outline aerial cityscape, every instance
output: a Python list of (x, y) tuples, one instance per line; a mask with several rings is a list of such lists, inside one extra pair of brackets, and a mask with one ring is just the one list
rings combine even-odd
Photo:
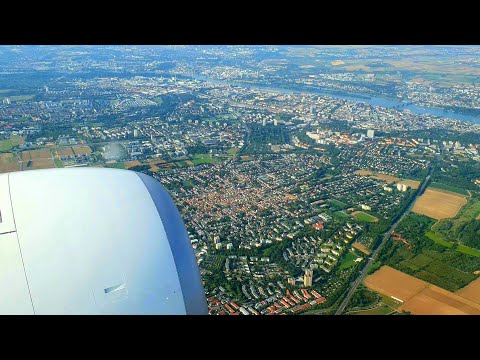
[(199, 266), (210, 315), (387, 315), (458, 314), (480, 315), (480, 81), (480, 46), (145, 46), (97, 46), (0, 46), (0, 173), (70, 167), (98, 167), (134, 170), (154, 177), (169, 191), (183, 218)]

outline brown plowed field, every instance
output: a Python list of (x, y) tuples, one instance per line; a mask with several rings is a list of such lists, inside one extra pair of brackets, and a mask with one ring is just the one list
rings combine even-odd
[(382, 174), (378, 173), (373, 175), (370, 177), (385, 181), (390, 182), (397, 182), (402, 179), (397, 177), (385, 174)]
[(38, 149), (40, 150), (35, 150), (25, 151), (21, 152), (21, 159), (24, 161), (32, 160), (37, 159), (45, 159), (50, 158), (52, 157), (49, 150), (47, 149)]
[(473, 281), (469, 284), (463, 288), (455, 292), (458, 295), (474, 302), (480, 304), (480, 278), (477, 278), (477, 279)]
[(92, 149), (87, 145), (80, 145), (78, 146), (73, 146), (72, 149), (76, 156), (77, 155), (89, 155), (92, 153)]
[(141, 162), (137, 160), (132, 160), (134, 161), (129, 161), (124, 164), (125, 169), (128, 169), (133, 167), (142, 165), (142, 163)]
[(385, 295), (399, 299), (404, 303), (400, 306), (399, 310), (407, 311), (413, 314), (424, 315), (480, 315), (480, 305), (468, 299), (419, 279), (387, 266), (384, 266), (376, 272), (365, 279), (365, 285), (371, 289)]
[(358, 170), (354, 172), (354, 174), (362, 176), (366, 176), (374, 174), (373, 173), (373, 172), (369, 170)]
[(371, 253), (369, 249), (364, 245), (356, 241), (351, 245), (354, 247), (354, 248), (362, 252), (367, 255), (370, 255)]
[(463, 196), (459, 194), (449, 193), (431, 189), (427, 189), (423, 195), (418, 198), (412, 210), (414, 212), (439, 220), (446, 218), (451, 218), (455, 217), (459, 210), (467, 203), (467, 199)]

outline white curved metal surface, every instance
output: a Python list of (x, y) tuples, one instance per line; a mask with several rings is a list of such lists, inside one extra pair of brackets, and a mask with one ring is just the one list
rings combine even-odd
[[(172, 254), (172, 249), (178, 248), (170, 243), (176, 239), (168, 239), (162, 219), (161, 212), (178, 213), (173, 203), (153, 201), (154, 192), (164, 191), (158, 182), (148, 189), (137, 173), (124, 170), (89, 168), (39, 170), (11, 173), (0, 176), (0, 210), (3, 214), (2, 179), (8, 176), (13, 217), (13, 230), (18, 237), (16, 263), (22, 262), (28, 294), (24, 291), (4, 295), (22, 297), (16, 313), (26, 313), (24, 303), (27, 294), (34, 314), (166, 314), (207, 313), (206, 303), (200, 278), (196, 264), (189, 284), (189, 276), (180, 283), (177, 266), (184, 266), (178, 259), (188, 259), (189, 265), (194, 256), (190, 245), (182, 248), (183, 254)], [(0, 313), (15, 313), (15, 308), (6, 309), (0, 300)], [(186, 306), (189, 299), (198, 303), (198, 307)], [(11, 265), (0, 262), (0, 272)], [(179, 234), (184, 237), (185, 230), (180, 219), (181, 228)], [(5, 279), (0, 278), (0, 288), (4, 288)], [(0, 235), (0, 258), (2, 253), (1, 237), (8, 234)], [(170, 236), (174, 238), (176, 233), (169, 230)], [(22, 274), (17, 272), (15, 276), (20, 280)], [(10, 242), (10, 253), (15, 252)], [(187, 291), (190, 284), (194, 290)]]

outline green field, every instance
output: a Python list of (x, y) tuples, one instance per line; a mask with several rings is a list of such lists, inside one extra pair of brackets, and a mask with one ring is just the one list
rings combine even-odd
[[(466, 222), (477, 218), (480, 214), (480, 202), (478, 199), (470, 198), (465, 206), (461, 209), (459, 213), (455, 218), (450, 220), (454, 222), (453, 228), (451, 229), (455, 230), (460, 227), (462, 227), (462, 224)], [(445, 219), (444, 221), (449, 219)]]
[(54, 162), (56, 167), (59, 168), (65, 167), (64, 166), (64, 165), (62, 161), (60, 159), (54, 158)]
[(378, 219), (366, 213), (362, 212), (359, 213), (355, 214), (354, 217), (356, 219), (363, 222), (373, 222), (377, 220)]
[(36, 96), (34, 95), (19, 95), (15, 96), (12, 96), (8, 97), (11, 101), (18, 102), (31, 100)]
[(214, 157), (210, 156), (210, 154), (194, 154), (192, 159), (191, 161), (195, 164), (193, 165), (209, 164), (213, 164), (219, 162), (217, 161), (219, 160)]
[(404, 272), (408, 273), (411, 271), (416, 272), (420, 270), (420, 268), (409, 260), (405, 260), (399, 263), (398, 264), (398, 269)]
[(379, 257), (383, 264), (391, 266), (401, 271), (450, 291), (455, 291), (463, 287), (476, 278), (473, 273), (480, 268), (480, 262), (479, 251), (463, 245), (458, 245), (457, 239), (451, 237), (436, 230), (436, 225), (432, 230), (433, 220), (426, 217), (409, 213), (398, 226), (396, 232), (401, 233), (403, 238), (407, 239), (411, 245), (410, 249), (400, 242), (387, 242)]
[(398, 307), (402, 305), (402, 303), (395, 300), (388, 296), (376, 293), (380, 296), (380, 301), (375, 308), (371, 309), (355, 311), (348, 314), (350, 315), (386, 315), (394, 313)]
[(440, 183), (433, 182), (430, 186), (430, 187), (438, 189), (445, 190), (452, 192), (461, 194), (462, 195), (469, 196), (469, 193), (464, 189)]
[(190, 181), (182, 181), (182, 186), (187, 189), (189, 189), (193, 187), (193, 183)]
[[(467, 247), (457, 247), (456, 250), (474, 256), (478, 256), (479, 252), (470, 250), (467, 248), (471, 248), (480, 250), (480, 229), (478, 217), (480, 214), (480, 201), (477, 194), (472, 194), (472, 197), (469, 197), (467, 203), (460, 211), (454, 219), (444, 219), (439, 221), (432, 226), (430, 231), (426, 233), (426, 236), (432, 240), (436, 241), (438, 237), (452, 241), (455, 244), (461, 244)], [(441, 245), (445, 246), (447, 245), (440, 242), (437, 242)], [(429, 233), (434, 233), (433, 236)]]
[(423, 269), (415, 274), (416, 277), (423, 280), (434, 284), (450, 291), (456, 291), (465, 286), (476, 278), (476, 276), (470, 273), (466, 273), (451, 266), (444, 262), (435, 260)]
[(238, 153), (240, 149), (238, 148), (230, 148), (227, 152), (228, 155), (234, 156)]
[(432, 261), (433, 263), (433, 259), (423, 254), (420, 254), (408, 260), (409, 262), (418, 268), (422, 268), (428, 266)]
[(462, 253), (473, 256), (480, 257), (480, 250), (475, 249), (464, 245), (458, 245), (455, 250)]
[(359, 257), (357, 255), (351, 252), (348, 252), (347, 254), (343, 256), (339, 269), (342, 270), (348, 269), (349, 268), (355, 264), (355, 260)]
[(424, 234), (429, 238), (429, 239), (442, 246), (449, 248), (453, 247), (454, 245), (453, 243), (446, 240), (440, 235), (432, 231), (429, 231)]
[(372, 274), (376, 271), (382, 266), (382, 262), (380, 261), (376, 261), (376, 262), (372, 264), (367, 273), (368, 275)]
[(11, 136), (10, 139), (2, 140), (0, 142), (0, 151), (8, 151), (12, 149), (12, 148), (21, 144), (24, 142), (23, 138), (19, 136)]
[(184, 161), (178, 161), (174, 163), (177, 165), (175, 166), (182, 167), (188, 167), (189, 165)]
[(387, 296), (380, 294), (382, 303), (384, 304), (391, 307), (393, 309), (397, 309), (400, 305), (401, 307), (402, 303), (388, 296)]
[(350, 216), (343, 211), (338, 211), (334, 213), (334, 215), (340, 218), (345, 218), (343, 219), (350, 218)]
[(212, 271), (217, 272), (222, 270), (225, 263), (226, 256), (220, 255), (211, 255), (207, 257), (205, 261), (205, 265)]
[(348, 206), (348, 205), (338, 200), (334, 199), (329, 199), (328, 201), (333, 205), (338, 208), (343, 209), (347, 208)]
[(106, 167), (111, 168), (125, 169), (124, 168), (124, 163), (120, 162), (119, 164), (118, 162), (116, 163), (106, 164)]
[(159, 106), (163, 104), (163, 99), (159, 96), (152, 99), (152, 100), (157, 103), (158, 107)]

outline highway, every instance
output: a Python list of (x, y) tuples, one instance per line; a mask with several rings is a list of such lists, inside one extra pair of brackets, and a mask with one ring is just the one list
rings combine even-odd
[(434, 166), (431, 166), (428, 174), (417, 191), (414, 197), (413, 197), (408, 205), (398, 218), (391, 226), (387, 232), (385, 233), (381, 242), (375, 249), (372, 253), (363, 269), (361, 270), (359, 275), (352, 284), (346, 296), (337, 309), (334, 315), (338, 315), (342, 314), (348, 304), (348, 303), (358, 286), (363, 280), (371, 266), (376, 260), (376, 258), (380, 252), (384, 245), (390, 237), (392, 232), (405, 216), (410, 211), (414, 204), (416, 200), (423, 192), (429, 182)]

